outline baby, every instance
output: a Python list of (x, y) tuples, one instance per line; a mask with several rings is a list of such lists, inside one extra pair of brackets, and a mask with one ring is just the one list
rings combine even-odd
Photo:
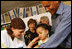
[(37, 24), (36, 31), (39, 36), (39, 40), (40, 39), (37, 46), (36, 46), (33, 48), (37, 48), (42, 44), (48, 41), (49, 39), (49, 35), (50, 29), (47, 24), (39, 24), (38, 26)]

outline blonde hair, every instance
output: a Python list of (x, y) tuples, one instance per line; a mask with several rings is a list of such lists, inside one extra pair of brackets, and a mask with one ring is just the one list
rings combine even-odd
[(43, 20), (49, 21), (49, 18), (46, 16), (44, 16), (40, 18), (40, 21)]

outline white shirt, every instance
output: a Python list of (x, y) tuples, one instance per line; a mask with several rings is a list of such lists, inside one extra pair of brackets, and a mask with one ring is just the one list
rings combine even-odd
[(23, 48), (21, 47), (25, 48), (26, 46), (24, 42), (24, 40), (21, 40), (17, 38), (13, 38), (15, 39), (13, 41), (10, 36), (7, 34), (7, 30), (3, 30), (2, 32), (1, 30), (1, 48)]

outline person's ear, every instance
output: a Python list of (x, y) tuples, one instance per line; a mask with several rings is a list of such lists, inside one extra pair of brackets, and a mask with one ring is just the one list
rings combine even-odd
[(12, 29), (11, 27), (12, 31), (14, 30), (13, 26)]
[(49, 32), (47, 29), (46, 31), (47, 35)]

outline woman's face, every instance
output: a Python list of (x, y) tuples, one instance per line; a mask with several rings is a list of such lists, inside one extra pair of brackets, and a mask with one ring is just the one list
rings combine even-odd
[(45, 29), (41, 27), (38, 27), (36, 30), (36, 31), (39, 36), (40, 40), (45, 40), (43, 39), (47, 38), (48, 34), (48, 30)]
[(24, 35), (24, 29), (16, 29), (12, 28), (13, 34), (15, 37), (20, 38)]
[(29, 24), (29, 29), (31, 30), (35, 28), (35, 24)]

